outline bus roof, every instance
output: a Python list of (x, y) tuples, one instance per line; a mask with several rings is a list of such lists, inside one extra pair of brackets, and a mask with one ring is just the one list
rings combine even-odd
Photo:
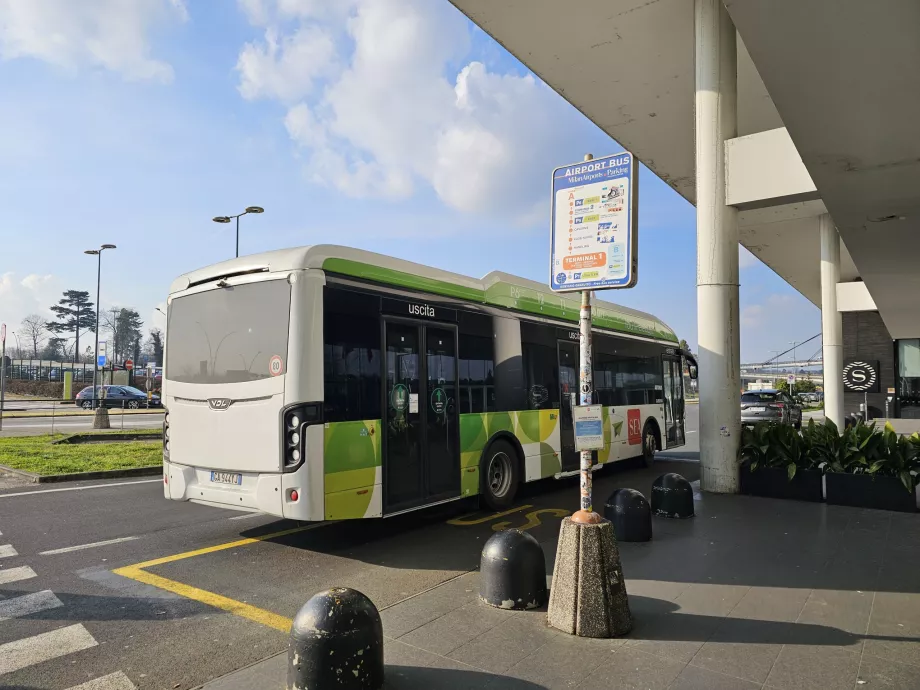
[[(554, 293), (546, 285), (498, 271), (493, 271), (478, 279), (372, 252), (336, 245), (314, 245), (303, 247), (279, 250), (232, 259), (184, 274), (171, 283), (170, 294), (185, 290), (190, 286), (233, 275), (266, 271), (273, 272), (308, 269), (321, 269), (329, 273), (356, 278), (370, 282), (469, 301), (572, 322), (578, 322), (581, 301), (577, 293)], [(673, 342), (678, 340), (672, 329), (653, 315), (602, 300), (595, 300), (593, 312), (594, 324), (597, 328)]]

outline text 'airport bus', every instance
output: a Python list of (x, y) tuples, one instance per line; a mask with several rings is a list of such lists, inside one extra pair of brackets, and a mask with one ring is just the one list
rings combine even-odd
[[(169, 299), (164, 382), (164, 491), (167, 498), (309, 521), (383, 517), (478, 494), (493, 510), (509, 506), (520, 483), (578, 472), (580, 455), (575, 451), (572, 408), (577, 403), (579, 295), (560, 295), (535, 282), (494, 271), (480, 280), (369, 252), (339, 246), (319, 245), (242, 257), (185, 274), (172, 283)], [(689, 353), (680, 351), (675, 333), (654, 316), (598, 300), (593, 308), (594, 403), (604, 405), (604, 449), (596, 452), (597, 466), (639, 456), (649, 461), (656, 451), (684, 444), (683, 368)]]

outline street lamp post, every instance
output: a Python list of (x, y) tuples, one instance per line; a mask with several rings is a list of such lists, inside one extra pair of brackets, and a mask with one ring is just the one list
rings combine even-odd
[(104, 250), (117, 248), (114, 244), (102, 244), (99, 249), (87, 250), (84, 253), (88, 255), (93, 255), (97, 256), (97, 285), (96, 318), (94, 356), (93, 395), (93, 409), (97, 409), (97, 394), (98, 356), (100, 313), (101, 271), (101, 257)]
[(264, 212), (264, 208), (257, 206), (248, 206), (243, 213), (231, 216), (218, 216), (211, 219), (215, 222), (220, 223), (229, 223), (232, 219), (236, 219), (236, 257), (239, 258), (239, 218), (244, 215), (251, 214), (260, 214)]
[[(796, 375), (796, 369), (797, 359), (796, 355), (797, 341), (792, 341), (789, 343), (793, 345), (793, 364), (792, 368), (794, 377)], [(794, 393), (795, 384), (790, 385), (790, 395)]]

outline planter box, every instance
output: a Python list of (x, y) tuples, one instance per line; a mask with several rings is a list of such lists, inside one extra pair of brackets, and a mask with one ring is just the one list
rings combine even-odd
[(751, 471), (748, 463), (742, 463), (740, 476), (742, 493), (755, 496), (817, 502), (821, 502), (823, 498), (822, 481), (822, 473), (816, 470), (798, 470), (792, 481), (788, 480), (787, 470), (783, 468), (763, 467)]
[(827, 473), (826, 480), (827, 503), (839, 505), (905, 512), (917, 512), (916, 491), (908, 492), (898, 477), (876, 476), (863, 474)]

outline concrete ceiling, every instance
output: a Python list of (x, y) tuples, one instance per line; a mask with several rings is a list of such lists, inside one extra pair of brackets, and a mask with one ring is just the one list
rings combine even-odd
[[(893, 338), (920, 337), (920, 146), (920, 3), (915, 0), (878, 0), (872, 4), (857, 0), (832, 0), (805, 2), (798, 0), (726, 0), (727, 7), (804, 162)], [(876, 222), (892, 215), (894, 220)]]
[[(844, 239), (842, 276), (863, 277), (891, 332), (920, 334), (920, 272), (914, 269), (920, 250), (920, 44), (920, 3), (915, 0), (883, 0), (871, 5), (855, 0), (727, 0), (726, 5), (738, 28), (738, 136), (786, 126)], [(608, 134), (632, 152), (692, 204), (695, 197), (693, 107), (693, 0), (581, 0), (576, 7), (556, 0), (450, 0), (457, 7)], [(803, 217), (803, 208), (779, 208), (772, 218), (748, 210), (741, 215), (741, 242), (811, 301), (820, 305), (818, 232), (816, 223)], [(895, 214), (908, 219), (873, 225), (867, 218)]]

